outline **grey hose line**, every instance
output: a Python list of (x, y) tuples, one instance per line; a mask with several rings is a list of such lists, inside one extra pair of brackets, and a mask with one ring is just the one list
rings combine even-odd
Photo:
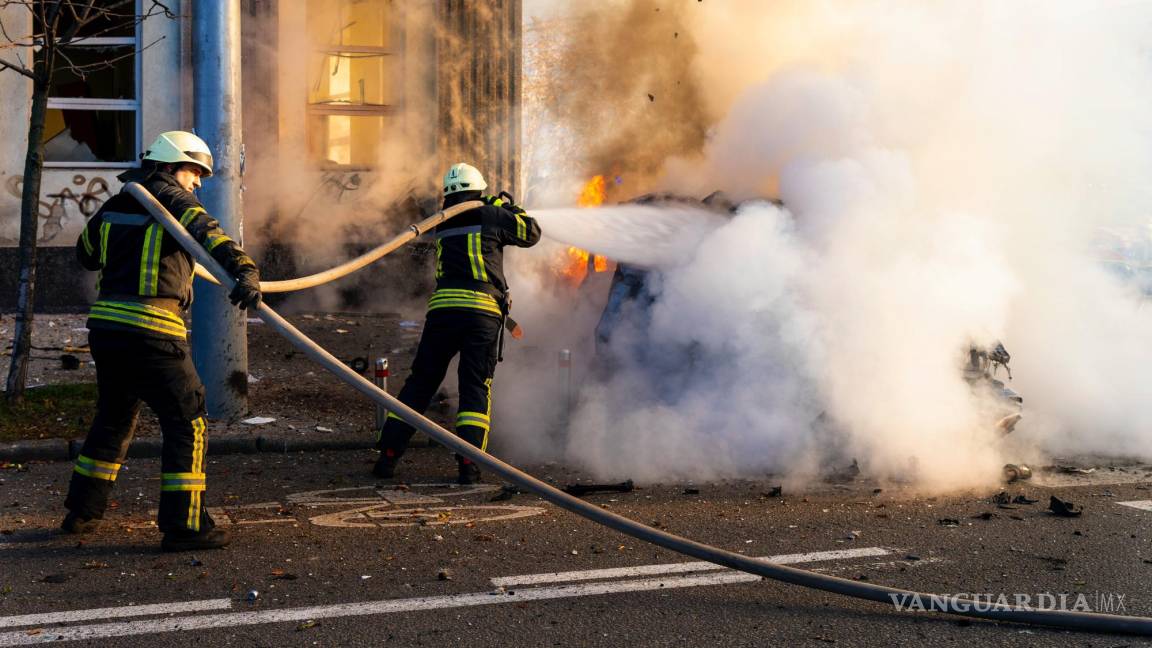
[[(494, 472), (503, 478), (534, 492), (553, 504), (600, 524), (633, 537), (685, 555), (766, 578), (886, 604), (905, 598), (919, 597), (935, 611), (970, 617), (1098, 632), (1152, 635), (1152, 618), (1057, 610), (1033, 610), (941, 596), (853, 581), (759, 560), (707, 545), (649, 527), (571, 496), (476, 448), (404, 404), (352, 370), (304, 335), (267, 305), (261, 304), (256, 311), (262, 320), (307, 355), (343, 381), (397, 415), (441, 444)], [(130, 183), (125, 186), (173, 236), (229, 289), (234, 283), (217, 261), (206, 252), (160, 203), (138, 184)]]
[[(371, 264), (434, 227), (466, 211), (484, 205), (482, 201), (468, 201), (445, 209), (410, 227), (404, 233), (356, 258), (324, 271), (306, 276), (288, 280), (264, 281), (260, 282), (260, 290), (265, 293), (289, 292), (314, 287), (341, 278), (366, 266)], [(215, 284), (219, 285), (219, 281), (198, 262), (195, 267), (195, 272), (198, 277)]]

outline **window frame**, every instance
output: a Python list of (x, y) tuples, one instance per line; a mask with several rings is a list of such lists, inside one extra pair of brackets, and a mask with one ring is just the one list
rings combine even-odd
[[(75, 47), (133, 46), (134, 99), (105, 99), (84, 97), (66, 98), (62, 97), (56, 98), (48, 97), (47, 109), (131, 112), (135, 115), (134, 141), (133, 148), (138, 156), (142, 149), (143, 129), (143, 64), (143, 53), (141, 45), (143, 36), (143, 21), (137, 20), (134, 26), (134, 35), (130, 37), (94, 37), (80, 38), (66, 46)], [(44, 169), (83, 169), (98, 168), (121, 169), (134, 168), (139, 165), (139, 159), (125, 161), (43, 161)], [(141, 14), (143, 0), (134, 0), (134, 12), (137, 17)]]
[[(312, 117), (344, 116), (353, 117), (376, 116), (386, 118), (397, 113), (395, 98), (396, 94), (395, 87), (390, 83), (388, 96), (385, 103), (377, 104), (360, 104), (314, 103), (306, 100), (305, 119), (306, 126), (305, 137), (311, 138)], [(310, 49), (311, 53), (327, 56), (337, 56), (345, 54), (380, 57), (390, 80), (394, 81), (399, 63), (397, 56), (397, 44), (398, 29), (396, 20), (392, 18), (383, 27), (390, 31), (389, 46), (315, 44)], [(323, 171), (373, 171), (377, 165), (349, 164), (333, 163), (326, 159), (312, 161)], [(312, 81), (306, 74), (302, 82), (308, 84)], [(304, 14), (307, 21), (308, 7), (306, 2)], [(375, 0), (382, 3), (389, 0)]]

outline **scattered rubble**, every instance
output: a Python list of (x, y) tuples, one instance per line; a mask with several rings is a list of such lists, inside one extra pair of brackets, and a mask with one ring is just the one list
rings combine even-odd
[(257, 426), (274, 422), (278, 419), (272, 417), (260, 416), (255, 416), (241, 421), (242, 424)]
[(1077, 508), (1071, 501), (1061, 500), (1054, 496), (1050, 497), (1049, 511), (1055, 515), (1061, 517), (1078, 517), (1084, 512), (1082, 507)]
[(634, 482), (630, 479), (626, 481), (614, 484), (569, 484), (563, 489), (565, 493), (578, 497), (600, 492), (612, 492), (627, 493), (635, 490)]
[(861, 472), (857, 459), (854, 458), (849, 466), (835, 471), (828, 475), (824, 480), (827, 483), (846, 483), (854, 481), (858, 478)]
[(516, 495), (523, 494), (523, 491), (517, 486), (510, 484), (506, 484), (489, 500), (494, 502), (501, 501), (506, 501), (511, 499)]
[(1020, 464), (1006, 464), (1003, 469), (1003, 477), (1006, 482), (1011, 483), (1031, 479), (1033, 473), (1030, 467)]

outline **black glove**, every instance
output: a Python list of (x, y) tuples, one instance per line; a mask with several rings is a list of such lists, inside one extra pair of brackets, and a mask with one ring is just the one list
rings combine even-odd
[(260, 281), (259, 274), (254, 268), (243, 270), (237, 278), (236, 283), (229, 295), (230, 302), (242, 309), (254, 309), (258, 307), (262, 299), (259, 285)]
[(483, 195), (480, 199), (487, 204), (497, 206), (517, 214), (522, 214), (526, 213), (524, 209), (514, 203), (511, 195), (502, 191), (499, 195)]

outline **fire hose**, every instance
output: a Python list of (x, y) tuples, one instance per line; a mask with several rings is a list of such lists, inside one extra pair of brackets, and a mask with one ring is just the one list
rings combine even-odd
[[(289, 292), (314, 287), (343, 277), (373, 263), (408, 242), (444, 222), (466, 211), (483, 205), (482, 201), (468, 201), (445, 209), (410, 227), (402, 234), (354, 259), (319, 273), (293, 279), (273, 281), (261, 281), (260, 286), (261, 291), (266, 293)], [(195, 265), (195, 274), (205, 280), (217, 285), (221, 284), (200, 262)]]
[[(962, 616), (1086, 631), (1152, 636), (1152, 618), (1071, 611), (1018, 608), (998, 603), (924, 593), (849, 580), (755, 559), (652, 528), (569, 495), (473, 446), (404, 404), (363, 377), (355, 373), (264, 303), (256, 309), (260, 318), (308, 356), (341, 380), (386, 408), (442, 445), (494, 472), (501, 477), (536, 494), (559, 507), (614, 530), (678, 553), (765, 578), (890, 605), (899, 600), (920, 599), (932, 602), (931, 610)], [(222, 267), (149, 192), (137, 183), (128, 183), (125, 187), (173, 237), (229, 290), (235, 282)]]

